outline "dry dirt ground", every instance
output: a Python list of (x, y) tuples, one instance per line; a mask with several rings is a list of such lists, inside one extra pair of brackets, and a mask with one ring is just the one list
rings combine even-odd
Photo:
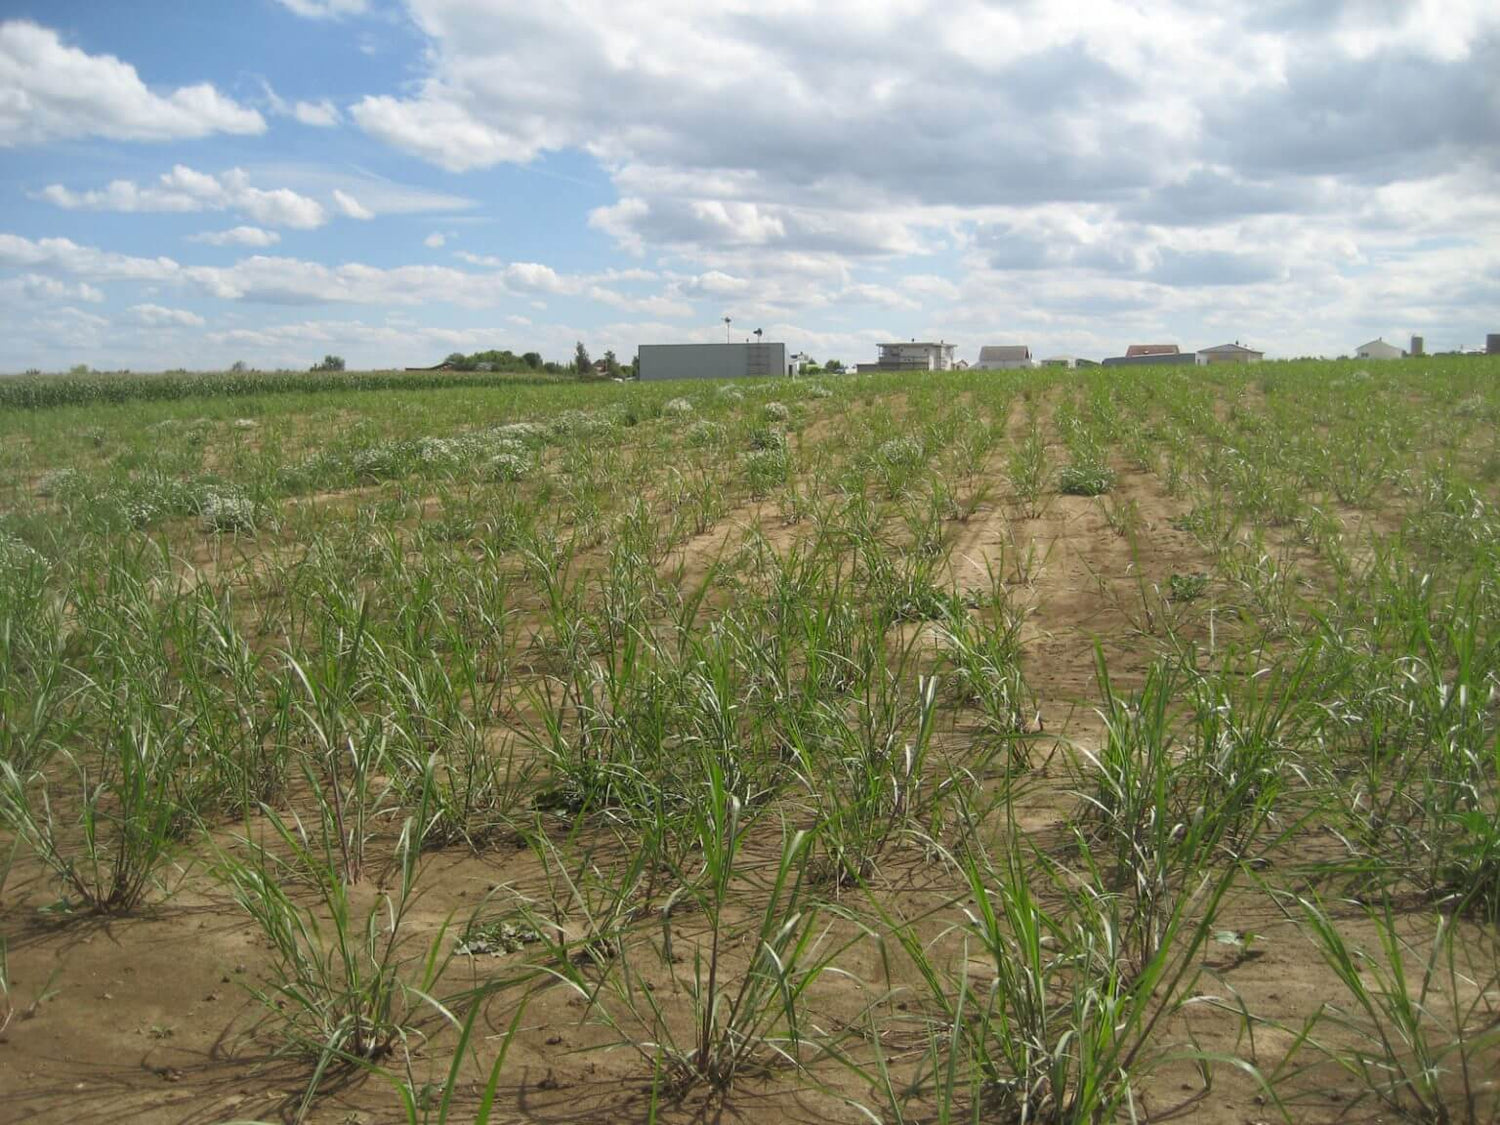
[[(275, 1058), (255, 1031), (263, 1012), (247, 992), (268, 964), (266, 944), (206, 870), (212, 856), (203, 847), (184, 857), (169, 897), (129, 918), (96, 920), (47, 914), (56, 889), (32, 859), (18, 853), (2, 899), (16, 1016), (0, 1038), (0, 1121), (76, 1125), (133, 1121), (178, 1125), (292, 1118), (309, 1080), (305, 1061)], [(1018, 518), (995, 460), (989, 469), (997, 488), (968, 521), (950, 528), (954, 579), (962, 588), (983, 589), (998, 570), (1025, 610), (1025, 671), (1040, 713), (1022, 825), (1040, 840), (1060, 838), (1072, 805), (1063, 759), (1100, 738), (1095, 646), (1100, 646), (1117, 687), (1137, 688), (1154, 651), (1143, 615), (1164, 610), (1160, 593), (1173, 573), (1212, 572), (1214, 560), (1191, 535), (1171, 527), (1187, 506), (1166, 494), (1158, 477), (1121, 466), (1115, 499), (1133, 503), (1142, 521), (1138, 552), (1110, 528), (1097, 499), (1054, 496), (1038, 519)], [(580, 998), (558, 985), (531, 999), (500, 1081), (495, 1120), (548, 1123), (646, 1120), (652, 1102), (651, 1063), (614, 1033), (589, 1021)], [(1230, 903), (1223, 926), (1263, 935), (1249, 957), (1211, 948), (1203, 1002), (1166, 1037), (1274, 1067), (1303, 1020), (1337, 988), (1310, 943), (1261, 895), (1246, 893)], [(775, 1070), (743, 1080), (723, 1099), (696, 1094), (655, 1107), (662, 1121), (855, 1123), (870, 1120), (852, 1101), (884, 1111), (866, 1083), (828, 1059), (805, 1076)], [(428, 856), (414, 928), (420, 936), (507, 893), (541, 894), (548, 880), (535, 854), (503, 840), (476, 855), (457, 847)], [(875, 942), (855, 943), (839, 962), (844, 975), (823, 977), (811, 1003), (822, 1031), (861, 1030), (879, 1013), (883, 1052), (893, 1066), (919, 1058), (927, 1041), (901, 1022), (900, 980), (888, 980)], [(1147, 1087), (1142, 1116), (1245, 1125), (1279, 1118), (1251, 1077), (1222, 1065), (1206, 1091), (1193, 1065), (1167, 1066)], [(692, 581), (751, 528), (783, 545), (797, 534), (767, 503), (740, 506), (667, 562)], [(911, 919), (943, 910), (953, 886), (920, 848), (909, 847), (880, 869), (881, 893)], [(356, 1074), (327, 1085), (306, 1120), (337, 1123), (402, 1121), (395, 1091), (379, 1077)], [(1347, 1114), (1354, 1088), (1345, 1075), (1309, 1074), (1289, 1112), (1298, 1121), (1380, 1120), (1369, 1102)], [(514, 1005), (503, 994), (485, 1015), (453, 1120), (467, 1120)], [(441, 1080), (455, 1037), (436, 1017), (410, 1045), (415, 1083)], [(525, 953), (455, 958), (445, 983), (456, 987), (504, 971)], [(1195, 610), (1178, 625), (1205, 645), (1234, 628)], [(1230, 1009), (1241, 1006), (1258, 1016), (1252, 1042)], [(831, 917), (829, 942), (855, 936), (854, 927)], [(952, 748), (968, 736), (961, 721), (941, 735)], [(1371, 940), (1352, 908), (1347, 911), (1350, 935)], [(685, 917), (678, 941), (690, 943), (696, 921)], [(737, 947), (727, 959), (741, 968), (748, 951)], [(219, 561), (205, 555), (193, 562), (210, 571)], [(672, 1011), (672, 981), (659, 984)]]

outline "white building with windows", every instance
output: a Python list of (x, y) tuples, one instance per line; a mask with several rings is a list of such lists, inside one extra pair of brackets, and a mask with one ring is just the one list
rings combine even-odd
[(921, 342), (913, 340), (906, 342), (882, 343), (878, 345), (879, 357), (875, 364), (859, 364), (858, 369), (861, 373), (887, 371), (944, 371), (953, 369), (955, 345), (944, 342)]

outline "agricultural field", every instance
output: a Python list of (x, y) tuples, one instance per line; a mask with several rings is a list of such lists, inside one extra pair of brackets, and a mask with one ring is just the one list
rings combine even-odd
[(1500, 361), (1436, 358), (1193, 369), (998, 372), (649, 385), (327, 378), (308, 386), (160, 379), (146, 398), (111, 380), (42, 382), (0, 412), (0, 1120), (38, 1122), (1104, 1122), (1500, 1121)]

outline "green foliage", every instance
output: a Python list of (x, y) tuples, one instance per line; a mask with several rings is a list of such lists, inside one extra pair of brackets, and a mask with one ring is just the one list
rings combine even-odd
[(199, 398), (209, 399), (294, 393), (307, 395), (344, 392), (502, 386), (516, 382), (516, 375), (485, 372), (457, 375), (441, 372), (353, 372), (315, 370), (309, 373), (283, 372), (196, 373), (148, 375), (89, 374), (79, 376), (31, 375), (0, 379), (0, 408), (30, 409)]

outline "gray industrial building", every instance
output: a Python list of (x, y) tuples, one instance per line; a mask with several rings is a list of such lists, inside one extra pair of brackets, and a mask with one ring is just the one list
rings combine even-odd
[(642, 380), (661, 380), (711, 378), (733, 379), (790, 374), (789, 361), (785, 343), (752, 343), (640, 345), (637, 355), (638, 377)]
[(1172, 352), (1154, 353), (1109, 357), (1102, 359), (1102, 367), (1130, 366), (1148, 366), (1193, 365), (1198, 362), (1195, 352)]

